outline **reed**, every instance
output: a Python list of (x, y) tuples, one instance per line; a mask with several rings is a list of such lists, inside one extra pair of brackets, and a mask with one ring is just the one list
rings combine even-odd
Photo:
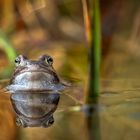
[(94, 103), (96, 102), (100, 92), (100, 67), (101, 49), (101, 36), (100, 13), (99, 0), (95, 0), (87, 1), (89, 0), (84, 0), (82, 1), (83, 5), (83, 10), (86, 30), (87, 40), (90, 52), (90, 67), (89, 84), (89, 89), (88, 93), (86, 97), (86, 103)]

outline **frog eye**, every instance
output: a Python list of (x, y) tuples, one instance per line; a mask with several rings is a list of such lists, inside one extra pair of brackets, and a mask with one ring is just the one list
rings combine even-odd
[(43, 55), (38, 59), (41, 61), (43, 61), (49, 65), (52, 65), (53, 63), (53, 58), (51, 56), (47, 55)]
[(15, 62), (16, 66), (20, 66), (18, 65), (23, 66), (24, 66), (27, 59), (28, 58), (22, 55), (18, 55), (20, 56), (16, 57)]
[(45, 61), (50, 65), (54, 64), (53, 63), (53, 59), (49, 56), (50, 57), (46, 57)]
[(16, 67), (17, 66), (19, 66), (21, 61), (21, 58), (19, 57), (18, 56), (15, 60)]

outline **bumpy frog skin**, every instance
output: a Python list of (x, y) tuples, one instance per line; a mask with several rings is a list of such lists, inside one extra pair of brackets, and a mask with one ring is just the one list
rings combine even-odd
[(8, 85), (7, 89), (12, 92), (19, 90), (37, 91), (38, 90), (59, 90), (62, 88), (62, 84), (60, 84), (60, 81), (52, 65), (53, 63), (53, 59), (48, 55), (43, 55), (37, 60), (28, 60), (27, 57), (20, 55), (15, 59), (16, 67), (16, 68), (12, 77), (9, 86)]
[(10, 82), (9, 86), (7, 88), (11, 94), (11, 100), (12, 104), (17, 116), (16, 123), (17, 121), (17, 125), (25, 127), (47, 127), (53, 124), (54, 120), (53, 118), (53, 114), (57, 107), (59, 100), (60, 96), (58, 92), (59, 91), (64, 88), (60, 81), (52, 65), (53, 63), (53, 59), (48, 55), (43, 55), (37, 60), (28, 60), (25, 56), (19, 55), (15, 60), (16, 66), (15, 70), (11, 79)]

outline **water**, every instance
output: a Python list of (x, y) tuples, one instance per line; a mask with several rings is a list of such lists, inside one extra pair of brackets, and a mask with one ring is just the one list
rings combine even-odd
[(77, 139), (84, 140), (132, 140), (132, 139), (136, 140), (140, 140), (140, 105), (139, 80), (116, 80), (102, 80), (102, 85), (101, 94), (98, 101), (97, 105), (83, 105), (83, 95), (81, 98), (81, 92), (77, 92), (78, 89), (80, 91), (81, 87), (77, 86), (77, 91), (75, 85), (74, 89), (71, 89), (66, 92), (67, 94), (60, 94), (60, 100), (57, 111), (54, 114), (55, 123), (51, 127), (47, 128), (33, 127), (35, 128), (25, 128), (15, 126), (15, 115), (12, 107), (10, 101), (9, 94), (1, 93), (0, 106), (0, 116), (1, 124), (0, 126), (2, 139), (9, 140), (15, 139), (20, 140), (47, 140), (72, 140), (70, 139), (77, 140)]

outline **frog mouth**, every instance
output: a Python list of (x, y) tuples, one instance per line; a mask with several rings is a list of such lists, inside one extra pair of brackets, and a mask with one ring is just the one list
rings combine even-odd
[(44, 78), (51, 79), (52, 76), (52, 78), (56, 76), (57, 75), (53, 72), (51, 71), (47, 72), (49, 71), (39, 70), (40, 71), (36, 70), (31, 70), (29, 71), (23, 71), (17, 74), (14, 79), (20, 79), (20, 80), (24, 79), (28, 79), (30, 81), (38, 81), (44, 79)]
[(11, 84), (16, 82), (17, 83), (24, 83), (22, 84), (26, 83), (24, 84), (31, 83), (35, 83), (37, 81), (40, 83), (44, 81), (49, 83), (50, 81), (52, 82), (53, 80), (53, 83), (58, 83), (59, 81), (59, 79), (57, 75), (54, 71), (49, 70), (45, 70), (39, 69), (41, 70), (23, 70), (17, 73), (15, 73), (15, 74), (11, 80), (10, 84), (11, 82)]
[(54, 72), (50, 70), (26, 70), (21, 72), (18, 74), (27, 73), (29, 72), (30, 73), (44, 73), (53, 74)]
[(42, 69), (38, 70), (23, 70), (25, 69), (21, 70), (20, 72), (15, 72), (14, 76), (16, 76), (27, 73), (40, 73), (45, 74), (56, 75), (54, 71), (46, 69), (47, 70), (40, 70)]

